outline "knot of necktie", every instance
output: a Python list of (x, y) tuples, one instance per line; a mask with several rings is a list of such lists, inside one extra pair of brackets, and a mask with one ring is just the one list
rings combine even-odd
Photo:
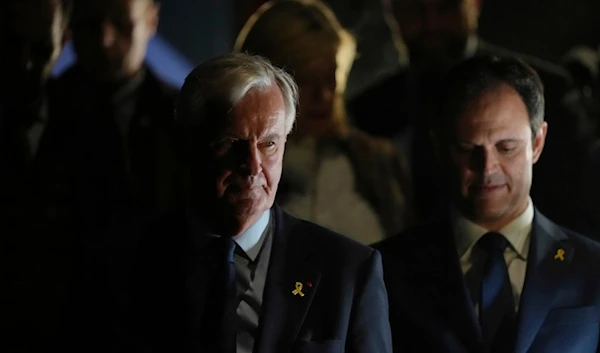
[(480, 246), (488, 253), (493, 252), (498, 252), (503, 253), (509, 245), (509, 241), (502, 234), (494, 232), (489, 232), (482, 236), (482, 237), (479, 241)]
[(232, 263), (234, 262), (234, 253), (236, 246), (236, 244), (234, 240), (230, 237), (221, 237), (223, 248), (225, 258), (227, 262)]

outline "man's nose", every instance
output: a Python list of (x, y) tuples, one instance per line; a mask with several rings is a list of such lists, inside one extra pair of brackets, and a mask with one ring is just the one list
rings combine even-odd
[(473, 169), (483, 172), (485, 174), (489, 174), (493, 173), (498, 169), (499, 163), (498, 157), (496, 152), (494, 149), (482, 147), (478, 147), (474, 150), (472, 165), (473, 163)]
[(262, 170), (262, 158), (259, 149), (255, 146), (250, 146), (247, 150), (243, 159), (242, 170), (243, 168), (244, 172), (251, 176), (258, 175)]

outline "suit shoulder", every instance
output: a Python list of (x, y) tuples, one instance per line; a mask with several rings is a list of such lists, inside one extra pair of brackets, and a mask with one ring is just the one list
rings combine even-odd
[(425, 249), (434, 245), (436, 243), (431, 240), (440, 239), (446, 236), (450, 236), (449, 225), (448, 221), (444, 220), (438, 220), (414, 226), (398, 234), (373, 245), (383, 256), (394, 256), (394, 254), (399, 253), (406, 254), (405, 249), (416, 250), (412, 252), (418, 252), (419, 249)]
[(176, 99), (179, 92), (179, 89), (166, 82), (162, 80), (150, 69), (146, 67), (147, 76), (146, 80), (149, 87), (151, 87), (158, 95), (163, 97), (167, 99), (171, 102), (175, 102)]
[(580, 249), (588, 253), (593, 260), (600, 263), (600, 242), (588, 236), (583, 235), (566, 228), (560, 227), (560, 228), (575, 245)]
[(339, 255), (344, 255), (342, 258), (350, 259), (363, 260), (372, 256), (374, 249), (358, 242), (343, 235), (311, 222), (304, 220), (300, 220), (296, 230), (304, 240), (302, 241), (307, 241), (326, 252), (335, 253)]

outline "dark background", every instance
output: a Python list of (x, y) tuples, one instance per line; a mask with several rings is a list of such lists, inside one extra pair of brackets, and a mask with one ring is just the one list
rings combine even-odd
[[(596, 0), (484, 0), (480, 26), (481, 37), (491, 42), (521, 52), (537, 55), (550, 60), (556, 60), (574, 45), (584, 44), (597, 47), (600, 42), (600, 1)], [(231, 48), (235, 35), (247, 17), (264, 1), (260, 0), (162, 0), (162, 13), (160, 31), (171, 43), (195, 63)], [(381, 47), (388, 39), (387, 34), (375, 31), (366, 34), (368, 27), (374, 27), (373, 23), (384, 27), (382, 16), (366, 10), (380, 7), (380, 0), (329, 0), (328, 2), (345, 25), (354, 30), (363, 43), (368, 42), (371, 48)]]
[[(568, 50), (577, 45), (586, 45), (597, 48), (600, 43), (600, 0), (482, 0), (483, 4), (480, 25), (480, 36), (489, 42), (515, 51), (538, 56), (553, 61), (558, 61)], [(161, 19), (159, 33), (194, 65), (210, 57), (230, 50), (237, 33), (247, 18), (265, 0), (162, 0)], [(388, 27), (382, 16), (380, 0), (328, 0), (329, 4), (345, 26), (355, 34), (359, 42), (359, 55), (355, 63), (349, 87), (367, 86), (398, 66), (399, 57), (392, 43)]]

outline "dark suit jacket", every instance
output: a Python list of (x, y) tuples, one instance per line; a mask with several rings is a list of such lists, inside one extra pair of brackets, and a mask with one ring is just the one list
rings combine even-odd
[[(558, 226), (536, 210), (527, 262), (526, 277), (518, 314), (518, 330), (515, 353), (560, 352), (586, 353), (599, 351), (600, 321), (600, 244)], [(484, 352), (480, 329), (472, 301), (469, 295), (461, 269), (449, 221), (421, 226), (376, 245), (382, 254), (390, 304), (390, 318), (395, 341), (397, 335), (402, 335), (404, 328), (399, 325), (396, 308), (403, 305), (406, 296), (419, 303), (436, 319), (439, 325), (452, 332), (470, 352)], [(554, 257), (559, 249), (564, 250), (564, 261)]]
[(64, 320), (65, 295), (70, 277), (70, 253), (71, 240), (67, 226), (61, 222), (60, 207), (56, 198), (59, 187), (54, 177), (58, 158), (52, 146), (54, 142), (54, 127), (62, 117), (55, 111), (54, 81), (50, 80), (46, 88), (43, 128), (35, 156), (31, 156), (26, 138), (26, 131), (16, 112), (0, 107), (0, 263), (2, 278), (0, 286), (4, 292), (1, 310), (0, 326), (7, 339), (3, 341), (2, 348), (7, 347), (16, 352), (42, 352), (52, 344)]
[[(539, 74), (544, 84), (546, 105), (545, 118), (549, 125), (544, 153), (535, 167), (532, 197), (541, 211), (560, 224), (587, 234), (592, 231), (586, 218), (590, 217), (591, 210), (583, 208), (579, 198), (585, 191), (577, 187), (582, 184), (585, 168), (589, 161), (589, 152), (593, 129), (583, 103), (567, 71), (563, 68), (540, 59), (503, 49), (479, 40), (476, 56), (489, 55), (518, 57), (532, 66)], [(435, 164), (435, 156), (429, 134), (429, 122), (435, 114), (435, 97), (440, 75), (428, 75), (418, 76), (409, 70), (403, 70), (367, 90), (348, 103), (348, 110), (357, 127), (377, 136), (394, 137), (409, 130), (414, 133), (408, 142), (412, 147), (411, 175), (414, 183), (414, 198), (418, 215), (421, 220), (430, 219), (437, 211), (446, 212), (445, 200), (438, 196), (443, 194), (443, 187), (439, 185), (439, 169)], [(562, 206), (566, 204), (574, 206), (566, 209)]]
[(94, 83), (87, 82), (75, 66), (62, 75), (58, 82), (63, 95), (60, 109), (66, 120), (58, 129), (63, 141), (61, 146), (67, 171), (70, 202), (73, 208), (73, 216), (80, 231), (100, 232), (110, 229), (112, 225), (125, 223), (134, 217), (155, 215), (166, 211), (181, 203), (183, 174), (181, 165), (178, 134), (173, 117), (175, 92), (156, 78), (151, 71), (146, 70), (142, 82), (130, 93), (132, 105), (132, 118), (125, 136), (120, 130), (116, 121), (118, 110), (111, 102), (113, 92)]
[[(132, 254), (141, 235), (141, 227), (150, 218), (179, 205), (184, 196), (182, 163), (179, 159), (178, 133), (173, 120), (173, 92), (148, 71), (132, 96), (132, 119), (125, 137), (118, 126), (114, 107), (110, 104), (111, 90), (104, 92), (95, 84), (85, 81), (75, 65), (57, 81), (62, 94), (59, 108), (64, 118), (55, 129), (59, 142), (57, 147), (62, 157), (56, 169), (61, 170), (62, 186), (66, 217), (71, 224), (73, 249), (72, 274), (66, 329), (64, 335), (68, 339), (94, 337), (94, 331), (104, 332), (107, 320), (113, 328), (120, 322), (124, 298), (123, 290), (130, 270)], [(94, 348), (103, 352), (113, 351), (117, 346), (105, 347), (106, 340), (98, 340)]]
[[(273, 242), (258, 334), (253, 352), (268, 353), (293, 352), (391, 352), (391, 339), (387, 310), (387, 299), (383, 278), (379, 252), (316, 225), (294, 218), (274, 205), (273, 212)], [(132, 330), (127, 334), (136, 338), (126, 351), (131, 352), (213, 352), (208, 346), (209, 337), (202, 337), (201, 327), (212, 324), (204, 319), (213, 304), (209, 299), (214, 294), (210, 285), (215, 274), (213, 262), (208, 260), (211, 256), (188, 245), (191, 238), (200, 234), (190, 234), (185, 212), (176, 212), (154, 223), (137, 262), (129, 304)], [(293, 294), (296, 282), (311, 283), (310, 287), (304, 286), (304, 298)]]

